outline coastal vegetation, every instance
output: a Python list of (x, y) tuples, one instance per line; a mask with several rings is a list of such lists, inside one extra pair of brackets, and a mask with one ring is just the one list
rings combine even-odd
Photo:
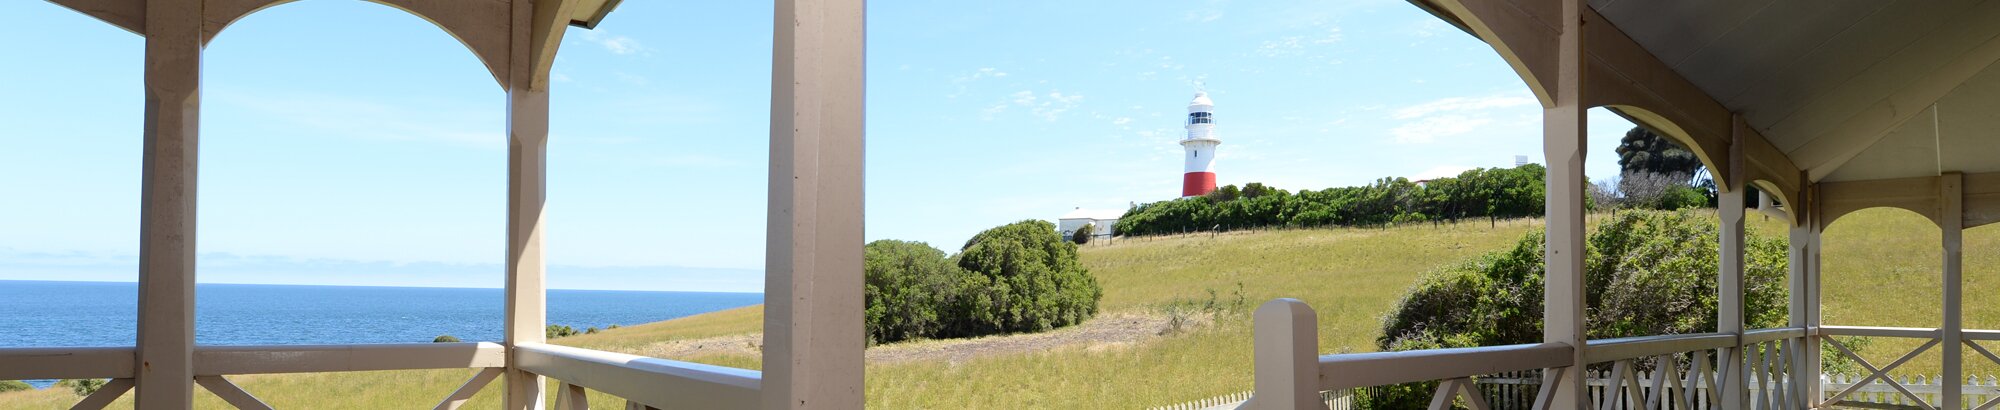
[[(1619, 213), (1600, 222), (1586, 238), (1584, 282), (1587, 295), (1585, 325), (1590, 339), (1714, 332), (1717, 328), (1717, 248), (1719, 229), (1715, 219), (1690, 211), (1637, 211)], [(1536, 343), (1542, 340), (1544, 234), (1539, 229), (1523, 235), (1513, 246), (1425, 274), (1384, 317), (1376, 348), (1391, 351)], [(1784, 240), (1757, 233), (1745, 234), (1744, 301), (1745, 323), (1748, 329), (1782, 327), (1787, 319), (1787, 252)], [(1370, 390), (1363, 401), (1363, 408), (1388, 409), (1423, 407), (1436, 383), (1417, 383)]]
[(972, 337), (1006, 333), (1045, 331), (1080, 323), (1094, 315), (1103, 293), (1095, 278), (1078, 261), (1076, 245), (1063, 240), (1051, 223), (1032, 219), (990, 229), (973, 236), (956, 255), (947, 257), (944, 252), (921, 242), (878, 240), (864, 246), (866, 325), (871, 344), (922, 338)]
[(1420, 183), (1403, 178), (1382, 178), (1368, 185), (1292, 192), (1252, 182), (1239, 189), (1235, 185), (1224, 186), (1206, 195), (1135, 205), (1113, 226), (1118, 235), (1155, 235), (1187, 232), (1277, 227), (1379, 226), (1384, 224), (1437, 221), (1456, 221), (1469, 218), (1498, 219), (1538, 216), (1543, 214), (1544, 168), (1536, 163), (1510, 168), (1481, 168), (1466, 171), (1455, 177), (1433, 179)]

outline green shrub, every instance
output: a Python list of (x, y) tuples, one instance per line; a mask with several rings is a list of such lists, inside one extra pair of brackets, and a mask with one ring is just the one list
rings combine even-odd
[[(1585, 239), (1586, 332), (1591, 339), (1711, 332), (1716, 330), (1718, 227), (1714, 220), (1689, 211), (1627, 211), (1605, 221)], [(1469, 262), (1426, 274), (1384, 319), (1378, 347), (1386, 351), (1520, 344), (1542, 341), (1544, 234), (1532, 231), (1509, 249), (1488, 254)], [(1745, 300), (1746, 325), (1752, 329), (1782, 326), (1787, 318), (1787, 251), (1783, 240), (1746, 234)], [(1369, 408), (1400, 408), (1429, 399), (1424, 389), (1376, 389)]]
[(1677, 210), (1709, 206), (1709, 195), (1704, 189), (1685, 185), (1677, 185), (1663, 190), (1654, 208), (1660, 210)]
[(33, 390), (32, 386), (24, 382), (15, 380), (0, 380), (0, 393), (16, 391)]
[(1095, 279), (1078, 261), (1076, 245), (1062, 240), (1052, 223), (1038, 220), (1027, 220), (986, 230), (974, 236), (954, 258), (957, 266), (973, 273), (960, 286), (969, 293), (959, 295), (962, 302), (956, 306), (972, 311), (958, 311), (942, 334), (953, 337), (1018, 332), (1035, 332), (1080, 323), (1095, 314), (1103, 293)]
[(1455, 177), (1433, 179), (1421, 185), (1404, 178), (1381, 178), (1368, 185), (1290, 192), (1253, 182), (1242, 187), (1225, 186), (1206, 195), (1135, 205), (1114, 225), (1114, 231), (1122, 235), (1151, 235), (1213, 230), (1270, 227), (1372, 226), (1393, 223), (1410, 223), (1471, 218), (1508, 218), (1541, 216), (1544, 212), (1545, 168), (1535, 163), (1512, 168), (1483, 168), (1466, 171)]
[(432, 342), (435, 343), (456, 343), (461, 342), (461, 340), (451, 335), (446, 334), (435, 337)]
[(78, 396), (87, 396), (97, 391), (107, 384), (108, 379), (68, 379), (60, 381), (55, 385), (58, 387), (64, 387), (68, 388)]
[(956, 256), (947, 258), (944, 252), (921, 242), (878, 240), (864, 246), (865, 303), (864, 322), (870, 343), (885, 343), (918, 338), (979, 336), (1004, 333), (1041, 331), (1082, 322), (1093, 315), (1103, 294), (1095, 280), (1077, 261), (1076, 245), (1064, 240), (1049, 222), (1030, 220), (993, 228), (974, 236)]
[(886, 343), (916, 338), (933, 337), (942, 329), (942, 313), (957, 293), (959, 284), (967, 274), (951, 263), (943, 252), (924, 243), (894, 240), (878, 240), (864, 246), (865, 306), (866, 331), (871, 343)]
[(549, 324), (546, 327), (545, 335), (547, 339), (552, 339), (580, 334), (576, 329), (566, 325)]
[(1095, 227), (1094, 223), (1087, 223), (1077, 229), (1070, 235), (1073, 242), (1079, 245), (1085, 245), (1093, 238), (1096, 227)]

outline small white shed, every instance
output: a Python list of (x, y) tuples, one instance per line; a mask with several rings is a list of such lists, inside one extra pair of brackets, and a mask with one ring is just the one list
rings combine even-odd
[(1094, 224), (1094, 231), (1090, 234), (1096, 237), (1109, 237), (1112, 233), (1113, 226), (1123, 215), (1126, 210), (1110, 210), (1088, 209), (1079, 207), (1070, 212), (1063, 215), (1058, 219), (1058, 230), (1066, 239), (1071, 237), (1077, 229), (1087, 224)]

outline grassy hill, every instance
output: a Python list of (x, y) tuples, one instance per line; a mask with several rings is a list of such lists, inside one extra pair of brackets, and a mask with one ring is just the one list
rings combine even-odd
[[(962, 361), (879, 361), (872, 359), (867, 369), (868, 405), (881, 408), (1128, 408), (1167, 404), (1247, 390), (1251, 387), (1251, 337), (1247, 311), (1228, 311), (1239, 293), (1249, 308), (1274, 297), (1295, 297), (1319, 310), (1322, 351), (1372, 351), (1381, 316), (1421, 273), (1511, 244), (1540, 222), (1522, 219), (1490, 227), (1485, 221), (1436, 227), (1276, 231), (1136, 239), (1086, 246), (1082, 258), (1104, 286), (1103, 317), (1188, 317), (1186, 330), (1133, 342), (1073, 343), (1026, 354), (989, 355)], [(1904, 211), (1872, 210), (1848, 216), (1828, 232), (1825, 281), (1826, 323), (1885, 326), (1935, 326), (1938, 322), (1938, 230), (1922, 218)], [(232, 377), (244, 388), (280, 408), (396, 408), (429, 406), (456, 387), (471, 370), (446, 370)], [(754, 347), (688, 348), (724, 337), (758, 333), (763, 313), (757, 306), (555, 340), (560, 344), (749, 368), (760, 366)], [(1986, 304), (1979, 290), (1994, 284), (2000, 271), (2000, 256), (1978, 251), (2000, 248), (2000, 230), (1984, 228), (1967, 232), (1967, 327), (2000, 328), (2000, 304)], [(76, 397), (60, 390), (0, 394), (0, 408), (59, 408), (73, 403)], [(1904, 352), (1917, 343), (1879, 339), (1864, 353), (1879, 364)], [(1783, 237), (1783, 223), (1752, 214), (1752, 230)], [(468, 408), (497, 408), (497, 387), (489, 386)], [(1908, 366), (1910, 373), (1935, 373), (1937, 360), (1934, 352)], [(875, 349), (923, 349), (954, 342), (918, 340)], [(202, 392), (198, 408), (222, 408), (221, 402)], [(618, 408), (623, 404), (599, 395), (592, 408)], [(1201, 307), (1212, 303), (1222, 308), (1210, 318)], [(1994, 366), (1972, 368), (1987, 373)]]

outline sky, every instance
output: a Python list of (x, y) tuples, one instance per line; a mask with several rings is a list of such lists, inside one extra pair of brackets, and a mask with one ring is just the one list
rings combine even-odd
[[(1540, 107), (1522, 82), (1491, 48), (1401, 0), (1352, 1), (872, 2), (868, 12), (866, 102), (866, 239), (916, 239), (952, 253), (979, 230), (1023, 219), (1052, 219), (1077, 207), (1117, 209), (1178, 196), (1186, 105), (1199, 88), (1216, 102), (1219, 184), (1261, 183), (1292, 190), (1358, 185), (1383, 177), (1439, 177), (1475, 167), (1510, 167), (1516, 154), (1541, 164)], [(306, 0), (262, 10), (230, 25), (205, 49), (201, 100), (197, 280), (206, 283), (500, 287), (505, 273), (505, 94), (468, 49), (435, 25), (391, 7), (351, 0)], [(569, 28), (553, 70), (546, 244), (551, 288), (757, 292), (762, 290), (772, 13), (769, 2), (626, 2), (593, 30)], [(47, 2), (0, 2), (10, 59), (1, 69), (0, 125), (0, 280), (134, 281), (137, 277), (143, 42), (141, 37)], [(1632, 124), (1602, 109), (1591, 110), (1587, 174), (1615, 176), (1614, 144)]]

